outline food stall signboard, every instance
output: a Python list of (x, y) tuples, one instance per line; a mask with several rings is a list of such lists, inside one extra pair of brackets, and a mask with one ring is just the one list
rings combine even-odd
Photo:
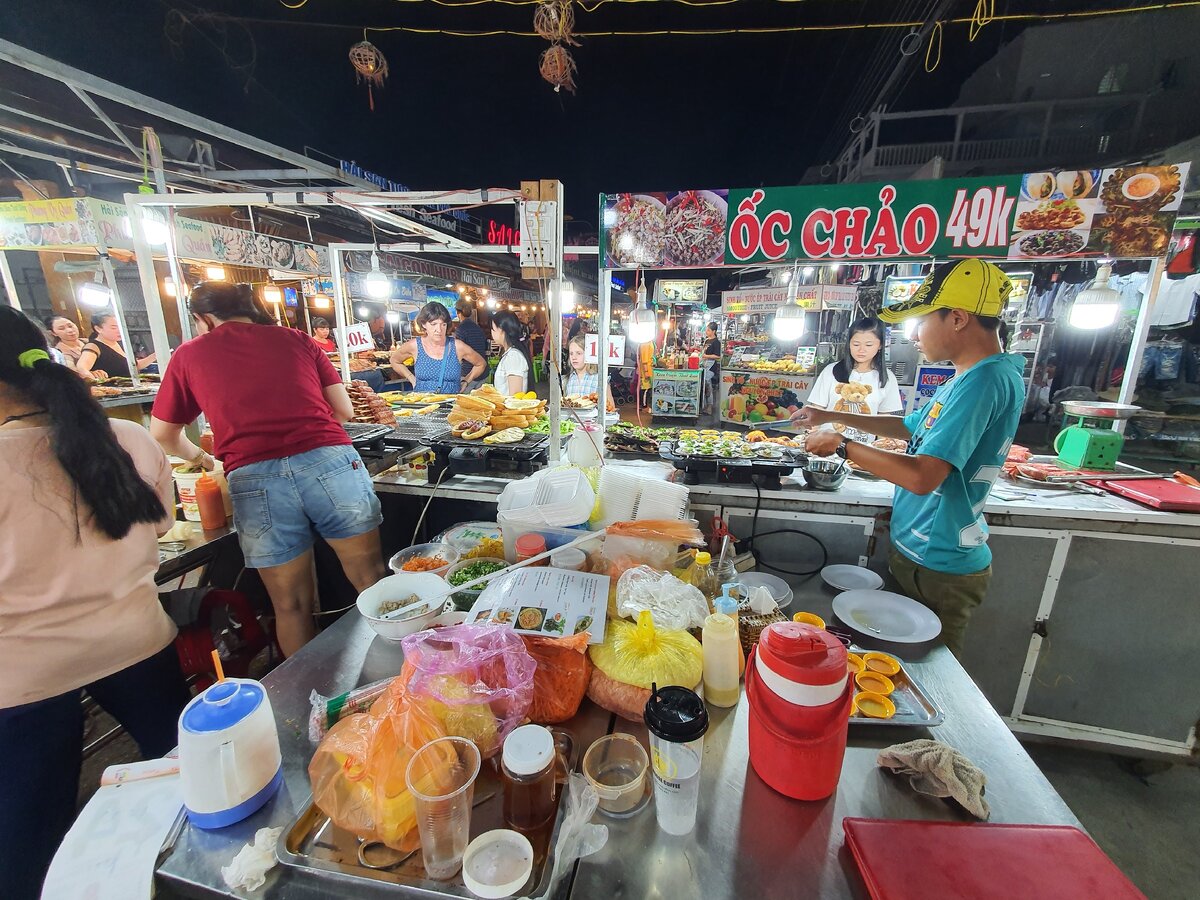
[(701, 378), (702, 370), (654, 368), (652, 374), (652, 414), (656, 416), (696, 417), (699, 413)]
[(918, 367), (914, 385), (909, 400), (912, 406), (906, 405), (906, 411), (910, 412), (923, 406), (931, 400), (938, 387), (955, 375), (955, 366), (949, 365), (923, 364)]
[[(965, 257), (1029, 259), (1106, 257), (1129, 258), (1160, 256), (1166, 251), (1191, 163), (1039, 172), (1016, 175), (937, 180), (608, 195), (603, 196), (602, 245), (606, 265), (617, 268), (640, 266), (660, 268), (759, 264), (801, 259), (842, 261)], [(718, 247), (715, 234), (720, 229), (725, 235), (724, 247)]]
[(657, 303), (702, 304), (707, 304), (707, 279), (658, 279), (655, 284), (655, 299)]
[(359, 323), (351, 326), (346, 326), (343, 330), (343, 341), (348, 352), (352, 353), (375, 350), (374, 340), (368, 325), (364, 323)]
[(722, 370), (719, 390), (720, 418), (725, 421), (743, 424), (771, 423), (789, 420), (792, 412), (800, 407), (810, 392), (815, 378), (807, 375), (762, 374), (748, 371)]
[(821, 305), (823, 310), (852, 310), (857, 300), (858, 290), (855, 285), (823, 285), (821, 293)]
[[(608, 344), (608, 363), (613, 364), (622, 364), (625, 357), (625, 335), (609, 335)], [(585, 362), (595, 364), (599, 363), (598, 348), (598, 335), (588, 334), (585, 338)]]
[(772, 314), (787, 300), (787, 287), (772, 287), (770, 288), (755, 288), (726, 291), (722, 292), (722, 312), (728, 315), (753, 314)]

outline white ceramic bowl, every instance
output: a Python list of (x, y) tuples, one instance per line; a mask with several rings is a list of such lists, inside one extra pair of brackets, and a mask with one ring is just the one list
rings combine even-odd
[[(440, 616), (449, 597), (449, 586), (440, 576), (429, 573), (405, 573), (387, 576), (358, 596), (356, 603), (359, 612), (375, 632), (385, 639), (397, 641), (411, 634), (429, 627), (430, 623)], [(402, 601), (413, 594), (431, 601), (429, 610), (401, 619), (383, 619), (378, 614), (379, 606), (388, 600)]]

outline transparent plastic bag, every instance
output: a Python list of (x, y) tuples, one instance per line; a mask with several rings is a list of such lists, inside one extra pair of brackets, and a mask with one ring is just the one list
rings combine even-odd
[(703, 672), (703, 656), (701, 644), (686, 631), (657, 629), (650, 611), (641, 611), (635, 623), (622, 620), (610, 621), (604, 642), (589, 649), (589, 654), (597, 669), (614, 681), (648, 690), (652, 684), (693, 687), (701, 681)]
[(591, 663), (587, 654), (589, 632), (561, 638), (522, 635), (526, 647), (536, 663), (533, 697), (528, 713), (530, 721), (541, 724), (554, 724), (567, 721), (575, 715), (585, 695), (591, 674)]
[(308, 767), (314, 803), (339, 826), (366, 840), (378, 840), (397, 850), (413, 850), (419, 845), (414, 802), (405, 782), (405, 771), (413, 753), (427, 743), (447, 734), (442, 722), (413, 701), (405, 685), (413, 672), (408, 663), (366, 713), (352, 714), (335, 723), (321, 741)]
[(596, 853), (604, 847), (609, 837), (608, 826), (589, 822), (598, 807), (598, 794), (582, 775), (573, 772), (569, 779), (566, 795), (563, 801), (565, 810), (552, 858), (552, 871), (546, 891), (535, 900), (548, 900), (553, 897), (561, 877), (572, 868), (577, 860)]
[(668, 573), (660, 572), (645, 566), (639, 566), (625, 571), (620, 577), (617, 586), (617, 612), (621, 617), (636, 618), (641, 611), (651, 611), (656, 626), (665, 630), (684, 630), (702, 627), (709, 612), (708, 603), (700, 590)]
[(411, 665), (413, 673), (407, 683), (412, 700), (443, 725), (446, 733), (466, 737), (475, 742), (484, 758), (494, 755), (507, 735), (526, 718), (533, 696), (536, 664), (519, 635), (507, 626), (462, 624), (413, 634), (402, 640), (406, 671)]
[(333, 725), (341, 719), (352, 714), (366, 712), (377, 699), (384, 694), (394, 679), (389, 678), (363, 686), (333, 697), (326, 697), (315, 690), (310, 693), (310, 714), (308, 728), (310, 742), (319, 743), (325, 736)]

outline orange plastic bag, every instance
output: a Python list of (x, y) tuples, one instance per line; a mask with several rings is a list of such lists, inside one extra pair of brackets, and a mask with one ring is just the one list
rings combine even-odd
[(447, 735), (441, 721), (421, 704), (412, 701), (406, 687), (413, 671), (406, 661), (401, 673), (366, 713), (353, 714), (336, 723), (322, 739), (308, 767), (315, 804), (339, 826), (366, 840), (378, 840), (395, 849), (405, 851), (419, 847), (414, 803), (405, 783), (406, 768), (414, 752), (429, 742)]
[(584, 632), (569, 637), (557, 638), (522, 635), (527, 649), (537, 664), (533, 681), (534, 685), (532, 701), (527, 715), (532, 722), (543, 724), (554, 724), (567, 721), (575, 715), (588, 688), (592, 665), (587, 655), (589, 633)]

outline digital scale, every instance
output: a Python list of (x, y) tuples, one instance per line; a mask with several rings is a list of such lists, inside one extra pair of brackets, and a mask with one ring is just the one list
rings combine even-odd
[(1128, 419), (1142, 409), (1137, 406), (1127, 404), (1081, 401), (1067, 401), (1062, 404), (1064, 415), (1077, 418), (1077, 422), (1063, 429), (1055, 438), (1054, 445), (1058, 461), (1062, 466), (1074, 469), (1099, 472), (1114, 472), (1117, 467), (1117, 461), (1124, 444), (1123, 434), (1112, 427), (1116, 421)]

